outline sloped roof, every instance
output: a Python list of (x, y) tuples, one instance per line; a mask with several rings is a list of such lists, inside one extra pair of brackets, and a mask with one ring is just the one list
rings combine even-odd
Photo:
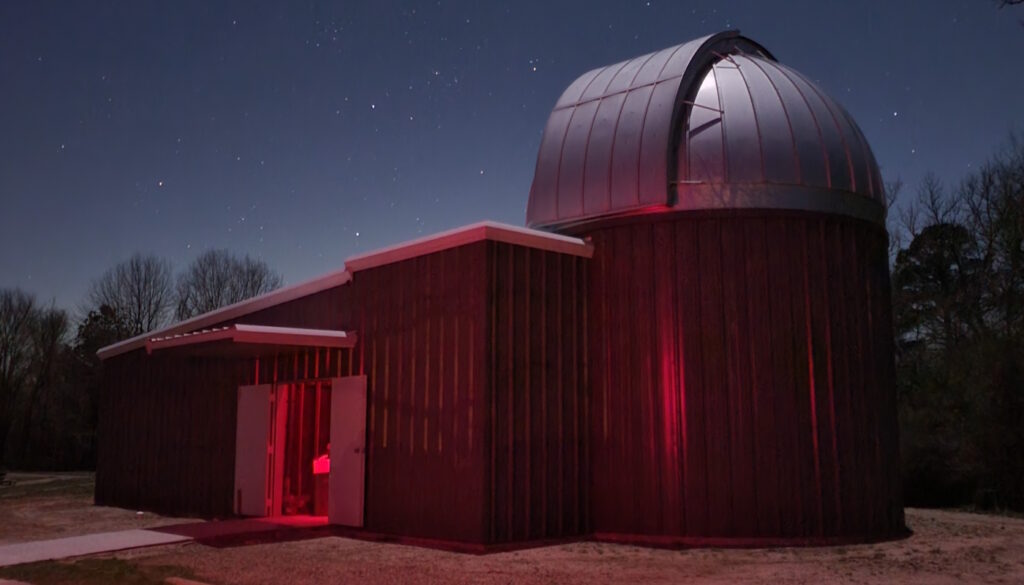
[(498, 241), (566, 254), (589, 257), (594, 253), (589, 243), (577, 238), (490, 221), (482, 221), (347, 258), (343, 269), (228, 306), (101, 348), (96, 354), (103, 360), (144, 347), (158, 340), (196, 334), (215, 325), (243, 317), (261, 310), (345, 284), (351, 281), (352, 273), (483, 240)]

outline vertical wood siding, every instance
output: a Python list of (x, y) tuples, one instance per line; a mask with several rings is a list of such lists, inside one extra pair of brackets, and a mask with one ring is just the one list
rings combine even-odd
[(199, 357), (170, 354), (148, 356), (142, 349), (105, 361), (99, 409), (96, 503), (155, 511), (178, 516), (225, 517), (233, 514), (235, 431), (238, 386), (243, 385), (346, 375), (352, 374), (351, 350), (309, 350), (262, 359)]
[(370, 531), (423, 538), (480, 543), (486, 540), (484, 525), (485, 380), (486, 372), (484, 336), (487, 255), (484, 241), (355, 273), (352, 284), (361, 351), (360, 370), (368, 379), (368, 416), (366, 526)]
[[(360, 374), (361, 347), (350, 350), (310, 350), (262, 358), (192, 357), (170, 352), (148, 356), (142, 349), (104, 361), (98, 420), (97, 503), (149, 510), (181, 516), (226, 517), (233, 514), (235, 431), (238, 385)], [(216, 325), (221, 326), (237, 322), (262, 325), (346, 329), (353, 320), (348, 288), (340, 286)]]
[(810, 214), (774, 213), (702, 213), (621, 224), (591, 231), (595, 250), (591, 272), (589, 357), (593, 406), (590, 410), (592, 527), (596, 533), (692, 538), (781, 539), (875, 538), (899, 534), (904, 528), (899, 484), (886, 237), (882, 229), (852, 220)]
[(245, 323), (357, 330), (359, 342), (353, 350), (305, 351), (258, 360), (155, 355), (137, 351), (106, 362), (97, 502), (209, 517), (231, 515), (237, 386), (365, 373), (368, 380), (366, 528), (374, 532), (472, 543), (497, 543), (578, 535), (587, 531), (587, 377), (585, 349), (586, 260), (497, 242), (481, 242), (355, 273), (352, 283), (240, 318)]
[(96, 504), (157, 511), (174, 515), (225, 516), (231, 514), (234, 471), (234, 446), (237, 380), (243, 376), (239, 364), (211, 358), (149, 357), (141, 350), (113, 358), (104, 364), (104, 384), (100, 397), (99, 412)]
[(488, 242), (489, 288), (487, 354), (489, 373), (487, 379), (488, 411), (488, 543), (500, 543), (569, 537), (588, 533), (588, 475), (587, 414), (589, 406), (585, 343), (586, 328), (588, 259), (493, 242)]

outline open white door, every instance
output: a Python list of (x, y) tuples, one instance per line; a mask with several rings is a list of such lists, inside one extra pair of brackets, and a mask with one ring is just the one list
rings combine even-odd
[(271, 422), (273, 415), (271, 385), (239, 386), (238, 393), (238, 413), (236, 427), (235, 496), (235, 514), (251, 516), (269, 516), (272, 494), (271, 486), (273, 453)]
[(328, 509), (328, 523), (356, 527), (363, 527), (364, 493), (366, 410), (366, 376), (351, 376), (331, 379), (331, 411), (330, 434), (331, 443)]

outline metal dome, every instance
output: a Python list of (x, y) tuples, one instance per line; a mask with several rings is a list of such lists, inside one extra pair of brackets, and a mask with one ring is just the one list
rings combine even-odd
[(866, 139), (847, 112), (805, 77), (779, 63), (763, 47), (731, 30), (588, 72), (573, 82), (561, 96), (550, 116), (541, 143), (527, 211), (528, 226), (566, 230), (608, 217), (674, 210), (741, 208), (795, 209), (843, 214), (881, 223), (884, 216), (884, 192), (878, 168)]

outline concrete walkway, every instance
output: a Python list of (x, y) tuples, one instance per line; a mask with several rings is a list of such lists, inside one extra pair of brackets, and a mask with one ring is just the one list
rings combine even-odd
[(40, 561), (58, 559), (151, 546), (168, 544), (193, 540), (188, 536), (158, 532), (151, 530), (134, 529), (46, 540), (0, 545), (0, 567)]

